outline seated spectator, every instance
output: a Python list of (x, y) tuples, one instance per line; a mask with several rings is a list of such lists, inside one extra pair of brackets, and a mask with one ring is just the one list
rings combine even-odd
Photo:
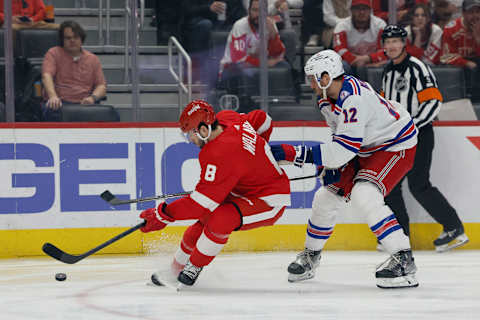
[(462, 66), (467, 70), (467, 90), (470, 93), (472, 100), (476, 102), (480, 100), (480, 72), (479, 68), (480, 58), (480, 0), (464, 0), (462, 7), (462, 17), (456, 19), (445, 26), (442, 38), (442, 51), (440, 59), (442, 63), (453, 65)]
[[(406, 26), (410, 24), (412, 19), (411, 10), (415, 4), (423, 3), (428, 5), (428, 0), (396, 0), (397, 8), (397, 23), (402, 26)], [(374, 15), (381, 18), (388, 23), (389, 16), (392, 10), (389, 10), (389, 0), (372, 0), (372, 4)]]
[(178, 39), (181, 40), (180, 27), (183, 21), (182, 8), (182, 4), (184, 0), (165, 0), (161, 1), (155, 1), (155, 17), (153, 17), (153, 26), (157, 26), (157, 45), (167, 45), (170, 36), (174, 36)]
[(420, 59), (424, 62), (431, 65), (440, 63), (441, 40), (443, 31), (440, 27), (432, 22), (431, 14), (427, 5), (423, 4), (416, 4), (412, 11), (412, 23), (405, 28), (408, 34), (407, 39), (407, 51), (412, 55)]
[[(43, 0), (12, 0), (12, 30), (29, 29), (58, 29), (60, 25), (52, 23), (48, 23), (44, 21), (45, 17), (45, 5)], [(3, 25), (4, 21), (4, 0), (0, 0), (0, 25)]]
[(314, 0), (304, 0), (304, 4), (302, 10), (302, 14), (303, 18), (301, 34), (301, 41), (302, 45), (315, 46), (319, 45), (319, 40), (325, 26), (323, 10), (322, 5), (322, 1)]
[(298, 38), (296, 33), (292, 26), (289, 10), (291, 8), (302, 8), (303, 4), (303, 0), (268, 0), (268, 14), (276, 23), (277, 28), (279, 31), (280, 37), (285, 46), (285, 58), (292, 66), (296, 57), (297, 38)]
[[(256, 78), (258, 74), (259, 60), (259, 0), (251, 0), (249, 7), (249, 15), (238, 20), (234, 25), (229, 35), (224, 55), (220, 63), (220, 67), (221, 87), (226, 89), (229, 93), (241, 95), (247, 100), (241, 101), (241, 107), (246, 108), (251, 107), (251, 101), (247, 99), (253, 94), (258, 85)], [(268, 52), (268, 66), (272, 67), (276, 66), (281, 67), (290, 68), (289, 64), (284, 60), (285, 48), (281, 40), (273, 19), (267, 16)], [(245, 89), (238, 84), (241, 78), (247, 78), (247, 86)]]
[[(247, 14), (241, 1), (237, 0), (212, 1), (210, 0), (182, 0), (184, 22), (181, 27), (182, 35), (182, 42), (191, 56), (194, 81), (198, 82), (201, 80), (208, 82), (208, 77), (203, 76), (209, 73), (209, 66), (207, 62), (211, 31), (215, 29), (229, 31), (235, 21), (243, 17)], [(203, 77), (207, 79), (200, 79)]]
[(77, 23), (73, 21), (65, 21), (60, 26), (59, 33), (60, 45), (49, 49), (45, 56), (42, 67), (42, 80), (44, 88), (44, 97), (46, 101), (42, 107), (45, 121), (61, 121), (61, 108), (63, 104), (80, 104), (89, 105), (97, 103), (102, 98), (106, 95), (106, 83), (99, 58), (92, 53), (82, 48), (86, 35), (82, 27)]
[(385, 21), (371, 14), (371, 9), (370, 0), (352, 0), (351, 9), (351, 16), (340, 21), (336, 26), (334, 30), (334, 50), (338, 52), (343, 60), (345, 71), (349, 74), (354, 73), (351, 67), (362, 67), (372, 63), (387, 62), (381, 43), (381, 37), (383, 29), (386, 25)]
[[(326, 48), (330, 48), (332, 45), (333, 31), (336, 26), (342, 19), (346, 18), (350, 15), (351, 5), (351, 0), (344, 1), (328, 0), (323, 0), (323, 13), (324, 21), (326, 25), (322, 32), (321, 37), (321, 44)], [(318, 42), (318, 38), (313, 40)], [(307, 43), (308, 46), (312, 44)]]
[(462, 4), (463, 0), (432, 0), (432, 20), (443, 29), (445, 25), (449, 23), (452, 20), (459, 18), (462, 14)]

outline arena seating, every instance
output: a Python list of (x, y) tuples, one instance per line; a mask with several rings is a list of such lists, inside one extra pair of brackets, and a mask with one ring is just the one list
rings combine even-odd
[(62, 110), (62, 121), (67, 122), (116, 122), (120, 121), (119, 115), (113, 106), (109, 105), (80, 105), (72, 104), (70, 105), (63, 105)]

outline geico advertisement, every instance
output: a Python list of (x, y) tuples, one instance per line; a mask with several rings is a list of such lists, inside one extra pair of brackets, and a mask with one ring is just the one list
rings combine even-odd
[[(138, 212), (155, 205), (154, 201), (112, 207), (98, 196), (107, 189), (121, 199), (141, 198), (192, 190), (199, 176), (198, 147), (184, 141), (177, 128), (99, 128), (77, 129), (1, 129), (0, 154), (0, 229), (29, 229), (44, 228), (129, 226), (138, 222)], [(465, 222), (480, 221), (475, 212), (475, 199), (480, 189), (479, 150), (470, 137), (480, 137), (480, 127), (436, 127), (437, 138), (432, 169), (432, 181), (447, 197)], [(280, 222), (286, 224), (305, 223), (311, 208), (314, 192), (321, 186), (317, 178), (292, 182), (292, 205)], [(329, 140), (329, 129), (325, 127), (276, 127), (272, 136), (272, 143), (311, 144)], [(407, 204), (413, 221), (430, 221), (426, 213), (406, 194)], [(355, 214), (354, 208), (350, 208), (337, 219), (339, 223), (365, 222), (364, 218)], [(302, 169), (285, 166), (290, 178), (314, 174), (314, 166), (307, 166)]]

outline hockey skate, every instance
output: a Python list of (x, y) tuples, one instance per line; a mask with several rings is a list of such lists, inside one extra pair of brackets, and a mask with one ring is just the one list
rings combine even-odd
[(315, 269), (318, 267), (321, 255), (321, 250), (315, 251), (305, 248), (302, 252), (298, 254), (296, 260), (288, 266), (288, 282), (296, 282), (305, 280), (313, 278), (315, 275)]
[(201, 271), (202, 271), (203, 267), (198, 267), (194, 265), (189, 261), (188, 261), (184, 268), (180, 273), (177, 278), (179, 282), (183, 284), (188, 286), (192, 286), (196, 281)]
[(442, 233), (433, 243), (435, 246), (437, 252), (444, 252), (463, 245), (469, 242), (469, 240), (464, 231), (463, 225), (451, 231), (443, 231)]
[(411, 250), (407, 249), (408, 250), (402, 250), (394, 254), (377, 268), (376, 274), (377, 286), (384, 289), (395, 288), (416, 287), (419, 285), (415, 275), (417, 269), (414, 260)]

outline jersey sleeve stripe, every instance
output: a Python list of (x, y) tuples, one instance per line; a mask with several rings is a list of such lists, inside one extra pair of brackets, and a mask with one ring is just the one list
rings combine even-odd
[(419, 103), (422, 103), (429, 100), (436, 100), (443, 101), (443, 97), (438, 88), (434, 87), (429, 87), (431, 88), (424, 89), (417, 93), (417, 96)]
[(218, 203), (199, 192), (194, 190), (190, 196), (191, 199), (196, 202), (201, 206), (211, 211), (212, 213), (219, 205), (219, 203)]
[(260, 135), (268, 130), (271, 126), (272, 118), (267, 114), (266, 113), (266, 118), (262, 125), (258, 128), (257, 133), (258, 134)]
[(363, 138), (358, 138), (352, 137), (345, 135), (334, 135), (334, 137), (337, 137), (352, 141), (353, 142), (360, 142), (360, 144), (363, 140)]

